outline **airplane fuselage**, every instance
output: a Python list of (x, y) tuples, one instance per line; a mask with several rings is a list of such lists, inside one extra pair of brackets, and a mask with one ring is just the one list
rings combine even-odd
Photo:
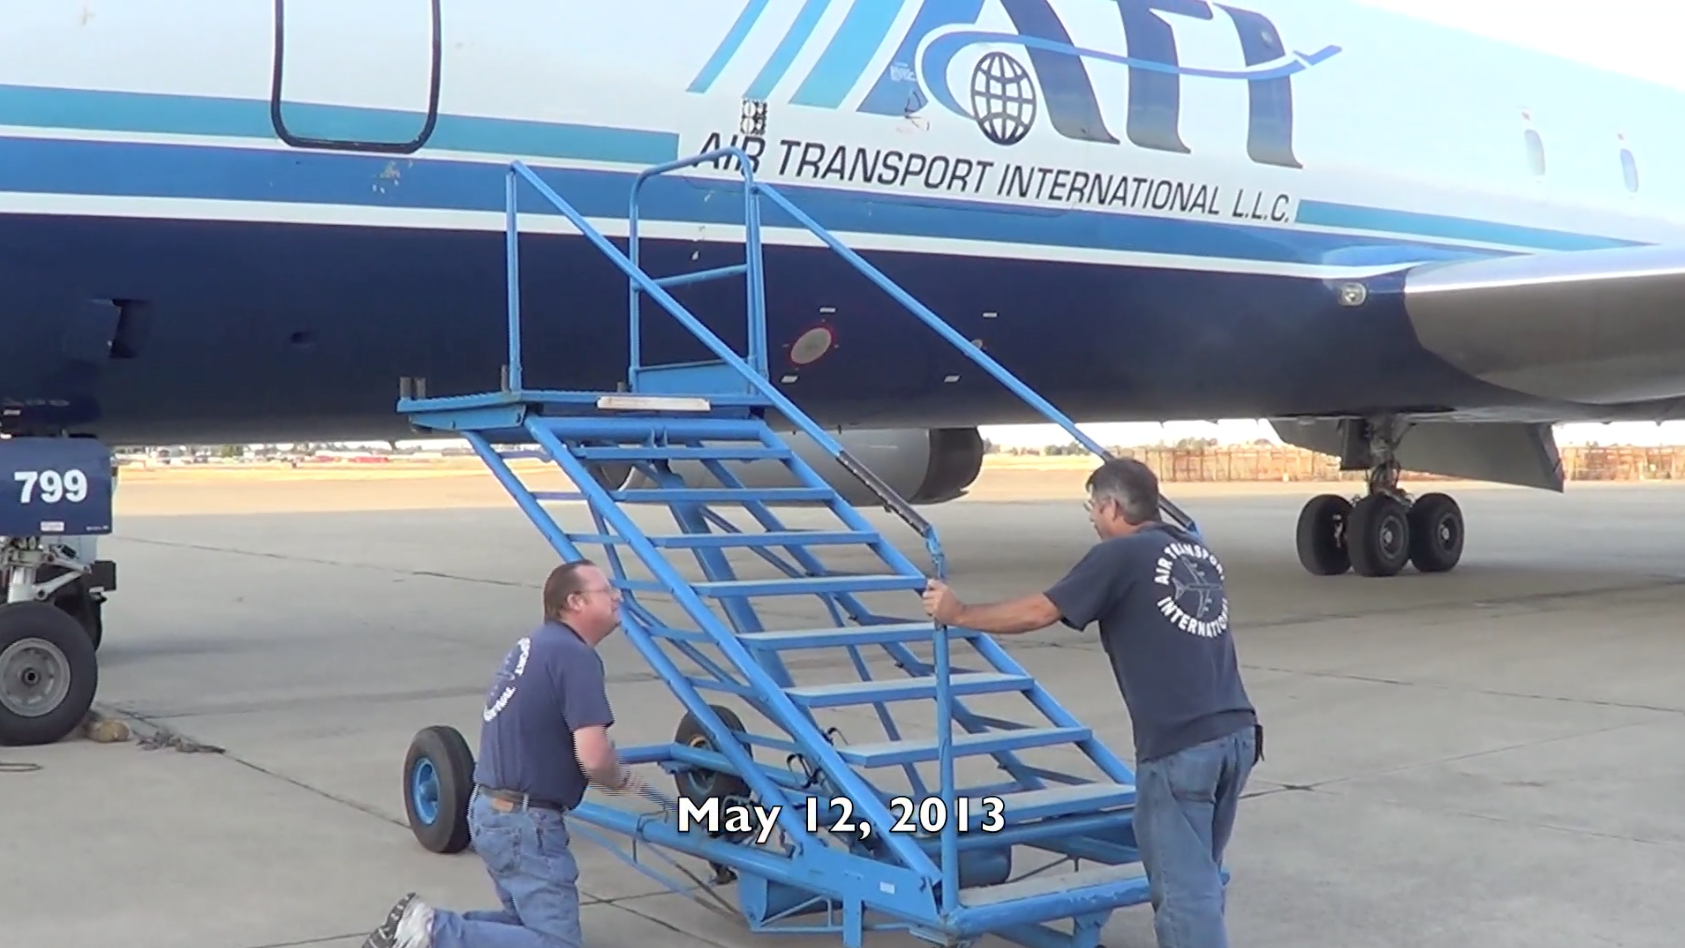
[[(94, 547), (112, 520), (105, 446), (56, 435), (95, 435), (107, 445), (406, 438), (397, 397), (496, 392), (507, 372), (506, 176), (518, 159), (611, 240), (628, 236), (632, 185), (647, 168), (733, 146), (762, 179), (1072, 420), (1271, 417), (1283, 439), (1367, 472), (1364, 497), (1314, 496), (1295, 527), (1299, 561), (1318, 576), (1447, 572), (1463, 557), (1464, 517), (1449, 495), (1402, 490), (1404, 469), (1561, 490), (1552, 421), (1685, 418), (1685, 131), (1685, 94), (1338, 0), (571, 0), (10, 0), (0, 21), (0, 436), (0, 478), (20, 493), (0, 501), (0, 645), (49, 638), (69, 658), (13, 677), (18, 683), (75, 682), (45, 717), (0, 713), (0, 743), (54, 741), (85, 719), (115, 566)], [(763, 228), (769, 375), (797, 407), (849, 447), (797, 446), (845, 504), (882, 504), (854, 462), (911, 505), (960, 497), (983, 466), (982, 426), (1043, 418), (807, 231), (770, 212)], [(519, 259), (525, 389), (615, 390), (629, 376), (628, 279), (528, 186)], [(638, 199), (641, 265), (658, 278), (743, 262), (742, 171), (731, 159), (650, 180)], [(741, 353), (749, 348), (743, 283), (680, 286), (673, 295)], [(640, 363), (686, 362), (707, 354), (689, 332), (645, 304)], [(605, 486), (636, 490), (638, 477), (607, 463), (587, 470)], [(775, 460), (756, 487), (794, 476)]]
[[(938, 0), (853, 3), (504, 0), (166, 0), (118, 5), (19, 0), (0, 33), (0, 382), (13, 427), (88, 429), (115, 443), (405, 436), (393, 406), (400, 378), (422, 378), (430, 395), (496, 389), (505, 350), (504, 169), (525, 160), (610, 237), (625, 236), (629, 185), (645, 166), (735, 143), (757, 159), (753, 170), (1077, 421), (1446, 411), (1485, 419), (1662, 418), (1674, 401), (1592, 406), (1490, 385), (1421, 345), (1391, 276), (1428, 261), (1671, 242), (1685, 232), (1679, 93), (1380, 12), (1322, 0), (1251, 0), (1245, 10), (1202, 3)], [(943, 427), (1039, 420), (1031, 411), (829, 252), (769, 219), (766, 277), (773, 376), (805, 412), (835, 426)], [(627, 280), (529, 193), (521, 282), (528, 386), (610, 390), (625, 377)], [(739, 171), (723, 166), (652, 181), (641, 201), (645, 269), (660, 276), (741, 260)], [(712, 283), (675, 294), (741, 352), (745, 325), (740, 284)], [(679, 361), (702, 352), (656, 308), (645, 306), (644, 361)], [(1368, 281), (1362, 306), (1343, 305), (1343, 286)]]

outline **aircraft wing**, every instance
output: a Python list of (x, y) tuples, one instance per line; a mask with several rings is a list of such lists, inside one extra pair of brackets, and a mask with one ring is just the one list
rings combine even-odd
[(1460, 369), (1491, 384), (1540, 397), (1601, 405), (1685, 396), (1685, 246), (1641, 246), (1426, 264), (1406, 274), (1403, 299), (1421, 344)]

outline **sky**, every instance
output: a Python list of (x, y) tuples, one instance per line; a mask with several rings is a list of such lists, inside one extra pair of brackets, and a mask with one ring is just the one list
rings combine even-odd
[[(1670, 24), (1679, 0), (1604, 0), (1596, 5), (1563, 3), (1558, 0), (1356, 0), (1361, 4), (1441, 23), (1659, 83), (1685, 89), (1685, 58), (1679, 54), (1678, 33)], [(1080, 429), (1103, 445), (1127, 446), (1177, 441), (1187, 437), (1214, 438), (1225, 444), (1263, 439), (1279, 443), (1268, 423), (1251, 419), (1157, 424), (1084, 424)], [(1685, 421), (1660, 425), (1646, 423), (1562, 425), (1557, 430), (1558, 443), (1685, 444)], [(1071, 439), (1055, 425), (984, 426), (982, 435), (999, 445), (1033, 447), (1068, 443)]]

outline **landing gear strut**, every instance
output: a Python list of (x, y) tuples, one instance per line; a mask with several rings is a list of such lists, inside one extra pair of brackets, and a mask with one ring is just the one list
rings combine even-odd
[(104, 595), (116, 587), (114, 563), (96, 559), (96, 537), (111, 532), (114, 469), (110, 450), (97, 441), (80, 437), (0, 437), (0, 745), (50, 745), (68, 736), (82, 724), (96, 696), (98, 669), (95, 652), (102, 640)]
[(1389, 577), (1397, 574), (1409, 563), (1422, 573), (1447, 572), (1460, 561), (1464, 539), (1463, 515), (1455, 500), (1443, 493), (1427, 493), (1413, 500), (1397, 485), (1400, 467), (1395, 454), (1407, 427), (1390, 418), (1377, 421), (1354, 420), (1345, 423), (1346, 444), (1342, 456), (1342, 470), (1368, 470), (1367, 495), (1351, 499), (1329, 493), (1312, 498), (1302, 510), (1297, 527), (1297, 551), (1305, 570), (1317, 575), (1338, 575), (1349, 570), (1363, 577)]

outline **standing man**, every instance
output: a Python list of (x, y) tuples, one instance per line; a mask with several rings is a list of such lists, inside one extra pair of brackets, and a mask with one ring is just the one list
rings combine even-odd
[(932, 580), (924, 596), (927, 614), (940, 623), (996, 634), (1019, 634), (1060, 622), (1079, 631), (1098, 620), (1101, 639), (1132, 720), (1137, 762), (1137, 797), (1133, 826), (1149, 881), (1159, 948), (1226, 948), (1221, 865), (1250, 769), (1260, 757), (1262, 731), (1239, 674), (1221, 568), (1215, 556), (1190, 534), (1159, 520), (1160, 503), (1156, 476), (1138, 460), (1109, 459), (1089, 477), (1087, 510), (1100, 541), (1048, 591), (997, 604), (970, 606), (961, 603), (943, 583)]
[(587, 559), (557, 566), (543, 587), (544, 622), (508, 652), (487, 694), (469, 818), (474, 848), (486, 865), (503, 909), (455, 913), (432, 907), (411, 893), (401, 899), (363, 945), (367, 948), (578, 948), (582, 945), (577, 864), (571, 850), (565, 814), (579, 804), (590, 782), (617, 793), (640, 790), (643, 784), (620, 765), (607, 732), (614, 720), (606, 694), (604, 666), (594, 648), (618, 626), (620, 595), (603, 571)]

